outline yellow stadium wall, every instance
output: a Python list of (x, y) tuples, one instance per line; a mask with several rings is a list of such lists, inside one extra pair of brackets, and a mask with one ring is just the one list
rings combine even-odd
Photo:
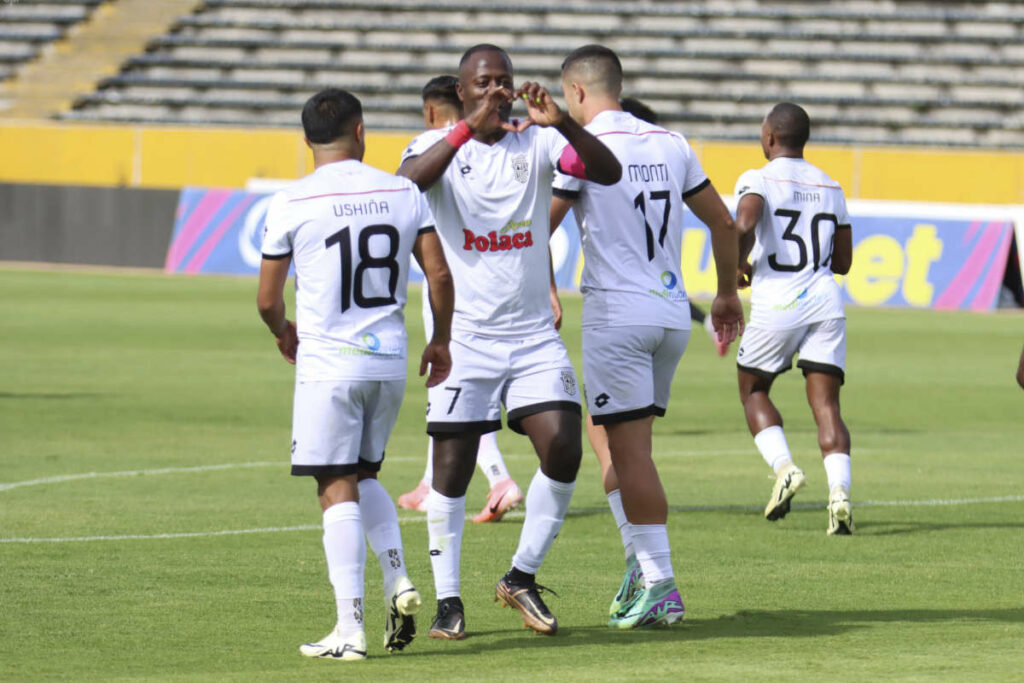
[[(0, 125), (0, 182), (176, 189), (184, 186), (241, 187), (251, 178), (296, 178), (312, 171), (312, 161), (299, 133), (281, 129), (193, 128), (98, 125)], [(806, 156), (843, 185), (849, 198), (996, 204), (1024, 204), (1024, 154), (994, 151), (810, 145)], [(731, 194), (736, 177), (745, 170), (765, 163), (757, 143), (693, 142), (708, 175), (723, 194)], [(366, 162), (385, 170), (395, 171), (402, 150), (414, 133), (378, 133), (369, 135)]]

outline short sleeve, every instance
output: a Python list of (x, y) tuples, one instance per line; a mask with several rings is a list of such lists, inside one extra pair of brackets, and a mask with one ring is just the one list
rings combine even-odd
[(710, 185), (710, 180), (705, 172), (690, 143), (681, 135), (673, 132), (673, 136), (684, 158), (685, 166), (685, 175), (682, 179), (682, 197), (685, 199), (699, 192)]
[(263, 258), (275, 260), (291, 256), (293, 249), (294, 226), (289, 223), (286, 212), (288, 201), (286, 195), (282, 192), (278, 192), (272, 198), (266, 214), (263, 238), (262, 251)]
[(840, 192), (836, 207), (837, 211), (837, 227), (850, 229), (851, 225), (851, 220), (848, 212), (844, 195)]
[(436, 231), (436, 222), (427, 200), (424, 194), (418, 191), (418, 187), (412, 186), (415, 193), (416, 221), (417, 235)]
[(401, 163), (420, 155), (425, 152), (440, 140), (450, 131), (450, 127), (445, 129), (433, 130), (426, 131), (415, 138), (406, 148), (403, 152), (401, 158)]
[(754, 194), (762, 197), (766, 197), (766, 193), (763, 179), (759, 171), (754, 168), (743, 173), (737, 180), (734, 193), (738, 199), (747, 194)]
[(552, 186), (552, 191), (554, 196), (575, 201), (580, 195), (584, 181), (578, 178), (556, 171)]
[(559, 161), (564, 149), (568, 146), (568, 142), (556, 128), (548, 126), (539, 128), (538, 136), (539, 136), (538, 142), (543, 145), (552, 168), (559, 170)]

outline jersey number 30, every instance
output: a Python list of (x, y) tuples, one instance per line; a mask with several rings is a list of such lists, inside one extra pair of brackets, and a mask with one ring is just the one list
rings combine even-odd
[[(768, 255), (768, 266), (777, 272), (797, 272), (803, 270), (808, 264), (807, 248), (803, 239), (794, 232), (802, 212), (788, 209), (777, 209), (773, 215), (788, 218), (789, 222), (782, 235), (782, 239), (793, 242), (797, 245), (799, 252), (799, 258), (797, 262), (792, 264), (779, 263), (776, 253)], [(827, 221), (832, 223), (833, 234), (838, 223), (838, 218), (834, 214), (820, 213), (813, 216), (810, 223), (810, 236), (812, 245), (813, 257), (812, 262), (814, 271), (826, 266), (831, 257), (832, 249), (830, 244), (823, 260), (819, 233), (820, 223)]]
[[(394, 226), (381, 224), (367, 226), (359, 232), (358, 245), (358, 253), (359, 261), (353, 269), (351, 230), (348, 226), (333, 234), (324, 241), (327, 249), (337, 244), (340, 252), (341, 282), (341, 312), (347, 311), (353, 303), (360, 308), (373, 308), (397, 303), (395, 296), (399, 274), (399, 264), (395, 258), (399, 249), (399, 233)], [(388, 269), (388, 296), (369, 297), (365, 296), (363, 279), (367, 271), (373, 269)], [(387, 256), (374, 256), (370, 254), (370, 239), (378, 234), (388, 238), (389, 250)]]

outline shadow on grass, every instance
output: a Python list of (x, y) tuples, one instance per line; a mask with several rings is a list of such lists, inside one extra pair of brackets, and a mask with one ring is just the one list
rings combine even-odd
[[(875, 624), (902, 623), (907, 624), (965, 622), (1016, 624), (1024, 623), (1024, 607), (1016, 608), (977, 610), (952, 609), (836, 610), (790, 610), (768, 611), (746, 610), (716, 618), (687, 620), (671, 627), (633, 631), (613, 630), (604, 625), (563, 627), (555, 637), (540, 636), (524, 630), (509, 629), (469, 632), (469, 637), (445, 649), (445, 655), (472, 655), (499, 650), (520, 650), (532, 648), (608, 646), (627, 645), (636, 642), (650, 643), (738, 638), (795, 637), (807, 638), (840, 635), (855, 630), (871, 628)], [(402, 656), (435, 655), (436, 651), (419, 653), (412, 651)]]
[(1024, 522), (994, 522), (990, 523), (982, 522), (949, 523), (919, 522), (900, 520), (883, 521), (874, 520), (869, 522), (857, 523), (855, 533), (859, 535), (882, 536), (966, 529), (1024, 529)]

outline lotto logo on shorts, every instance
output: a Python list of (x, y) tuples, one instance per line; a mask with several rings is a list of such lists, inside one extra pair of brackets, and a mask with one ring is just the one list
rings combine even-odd
[(469, 230), (463, 229), (465, 241), (462, 249), (470, 251), (475, 250), (482, 252), (493, 252), (527, 248), (533, 245), (532, 234), (529, 230), (521, 233), (498, 235), (497, 231), (492, 231), (486, 235), (477, 235)]

